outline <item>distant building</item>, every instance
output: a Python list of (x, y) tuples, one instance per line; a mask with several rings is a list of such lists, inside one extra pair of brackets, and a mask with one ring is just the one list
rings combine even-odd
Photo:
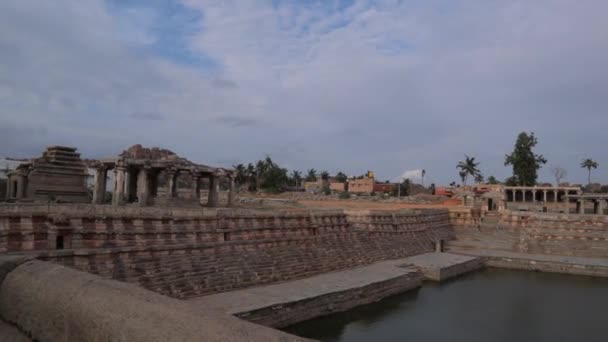
[(342, 192), (346, 191), (346, 184), (343, 182), (331, 181), (330, 179), (330, 184), (329, 184), (331, 192)]
[(391, 193), (394, 189), (396, 185), (397, 184), (387, 183), (375, 183), (373, 186), (373, 192), (380, 193)]
[(348, 192), (353, 193), (370, 193), (374, 192), (374, 188), (375, 180), (372, 178), (365, 177), (367, 178), (355, 179), (350, 179), (348, 182)]

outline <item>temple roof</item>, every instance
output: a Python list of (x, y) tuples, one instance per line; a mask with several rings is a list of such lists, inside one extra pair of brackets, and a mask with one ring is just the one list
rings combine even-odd
[(183, 170), (195, 173), (233, 174), (233, 170), (229, 169), (214, 167), (195, 163), (185, 158), (179, 156), (171, 150), (154, 147), (150, 148), (144, 147), (140, 144), (136, 144), (121, 152), (118, 156), (110, 158), (103, 158), (97, 162), (107, 167), (113, 167), (117, 165), (121, 165), (126, 167), (131, 166), (144, 166), (153, 168)]

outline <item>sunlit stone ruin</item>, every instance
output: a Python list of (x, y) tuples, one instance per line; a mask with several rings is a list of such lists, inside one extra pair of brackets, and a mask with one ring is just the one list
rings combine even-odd
[(6, 196), (0, 206), (0, 341), (308, 341), (281, 330), (310, 319), (349, 310), (424, 286), (425, 282), (440, 282), (485, 268), (501, 268), (582, 275), (603, 278), (608, 277), (608, 234), (607, 195), (583, 193), (580, 187), (510, 187), (498, 185), (478, 185), (459, 190), (453, 198), (437, 199), (456, 204), (419, 203), (410, 207), (406, 199), (376, 200), (357, 198), (319, 197), (315, 194), (297, 193), (309, 200), (293, 200), (237, 191), (235, 170), (196, 164), (167, 150), (136, 145), (113, 157), (93, 160), (81, 158), (75, 147), (49, 146), (42, 156), (24, 162), (8, 173)]
[[(115, 182), (112, 186), (113, 191), (112, 202), (114, 206), (135, 203), (141, 206), (163, 205), (167, 206), (190, 204), (199, 205), (201, 197), (201, 181), (206, 178), (208, 186), (208, 195), (207, 206), (212, 207), (219, 207), (220, 181), (225, 180), (228, 184), (228, 206), (232, 205), (234, 201), (234, 174), (231, 170), (196, 164), (186, 159), (169, 152), (156, 149), (147, 149), (136, 145), (116, 157), (102, 159), (95, 163), (96, 174), (93, 200), (94, 204), (103, 204), (105, 199), (107, 172), (112, 171), (115, 175)], [(178, 181), (180, 177), (188, 178), (191, 188), (190, 193), (184, 196), (178, 193)], [(161, 177), (164, 181), (164, 189), (158, 189)]]

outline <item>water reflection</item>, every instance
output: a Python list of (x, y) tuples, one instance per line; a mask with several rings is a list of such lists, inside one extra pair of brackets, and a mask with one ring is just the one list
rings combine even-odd
[(608, 279), (529, 272), (488, 269), (439, 285), (427, 282), (422, 288), (344, 313), (337, 314), (298, 324), (287, 329), (291, 333), (324, 341), (499, 341), (606, 341), (605, 328), (608, 324)]

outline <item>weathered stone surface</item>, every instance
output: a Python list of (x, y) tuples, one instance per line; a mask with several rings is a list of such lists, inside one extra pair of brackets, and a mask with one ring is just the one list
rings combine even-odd
[(10, 272), (0, 289), (0, 314), (4, 320), (16, 324), (38, 341), (114, 341), (118, 342), (215, 341), (307, 341), (301, 338), (257, 325), (207, 309), (195, 308), (185, 302), (160, 295), (130, 284), (103, 279), (97, 276), (61, 266), (34, 260), (21, 265)]
[(403, 263), (410, 264), (420, 269), (426, 279), (437, 281), (441, 281), (456, 277), (463, 274), (476, 270), (484, 266), (481, 258), (455, 254), (451, 253), (426, 253), (409, 257), (401, 260)]
[(240, 317), (249, 321), (272, 327), (285, 327), (309, 319), (337, 312), (345, 311), (357, 306), (371, 303), (396, 294), (418, 287), (422, 284), (422, 275), (416, 268), (403, 264), (407, 259), (398, 259), (389, 261), (380, 262), (365, 266), (347, 270), (323, 274), (299, 280), (207, 296), (188, 300), (193, 305), (203, 307), (210, 307)]

